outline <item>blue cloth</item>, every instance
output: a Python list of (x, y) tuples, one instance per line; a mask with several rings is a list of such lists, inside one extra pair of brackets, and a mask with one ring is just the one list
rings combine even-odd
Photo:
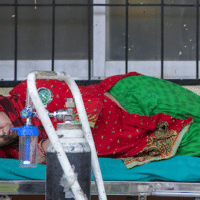
[[(153, 162), (139, 166), (137, 166), (131, 169), (127, 169), (123, 162), (119, 159), (103, 158), (99, 158), (100, 166), (102, 173), (104, 181), (153, 181), (158, 180), (180, 182), (200, 182), (200, 158), (196, 157), (182, 156), (176, 156), (171, 159)], [(46, 176), (46, 165), (38, 165), (37, 168), (32, 168), (22, 169), (18, 167), (18, 160), (12, 159), (0, 159), (0, 179), (3, 180), (45, 180)], [(91, 175), (92, 181), (93, 179), (93, 175)]]
[(37, 168), (27, 168), (25, 169), (19, 168), (19, 161), (15, 159), (0, 159), (0, 180), (45, 180), (46, 178), (46, 166), (44, 165), (38, 165)]
[[(131, 169), (127, 169), (121, 160), (117, 159), (111, 159), (103, 158), (99, 159), (103, 178), (106, 181), (157, 181), (155, 180), (161, 181), (184, 182), (200, 182), (200, 158), (196, 157), (182, 156), (176, 156), (168, 160), (157, 161), (153, 162), (139, 166), (137, 166)], [(93, 181), (93, 175), (92, 178)]]

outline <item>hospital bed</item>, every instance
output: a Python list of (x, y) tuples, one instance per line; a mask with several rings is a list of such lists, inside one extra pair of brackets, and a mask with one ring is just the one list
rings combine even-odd
[[(121, 160), (108, 158), (99, 158), (100, 166), (101, 168), (107, 195), (114, 195), (137, 196), (139, 200), (144, 200), (149, 196), (161, 196), (192, 197), (196, 200), (200, 199), (200, 158), (196, 157), (182, 156), (175, 156), (173, 158), (156, 162), (152, 162), (144, 165), (135, 167), (131, 169), (127, 169)], [(0, 159), (0, 195), (45, 195), (45, 189), (46, 165), (40, 165), (36, 168), (28, 169), (20, 169), (18, 166), (18, 160), (12, 159)], [(199, 95), (200, 95), (200, 86), (183, 86)], [(92, 182), (91, 183), (91, 195), (97, 195), (97, 191), (93, 180), (93, 176), (91, 175)], [(0, 94), (6, 96), (11, 89), (12, 88), (0, 88)]]

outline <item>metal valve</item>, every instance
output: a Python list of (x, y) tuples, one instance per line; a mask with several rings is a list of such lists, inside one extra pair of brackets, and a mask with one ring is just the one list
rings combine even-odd
[(67, 97), (66, 102), (65, 104), (67, 109), (61, 109), (52, 113), (48, 113), (49, 117), (53, 117), (61, 121), (67, 122), (74, 121), (75, 116), (74, 115), (74, 110), (75, 104), (73, 98), (68, 98)]

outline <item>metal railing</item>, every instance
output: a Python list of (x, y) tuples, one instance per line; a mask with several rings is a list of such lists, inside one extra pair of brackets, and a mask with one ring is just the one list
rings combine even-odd
[(81, 81), (77, 81), (78, 84), (89, 84), (96, 83), (100, 82), (96, 80), (92, 80), (91, 73), (91, 69), (92, 49), (92, 19), (92, 10), (94, 6), (107, 6), (105, 7), (118, 6), (125, 7), (126, 12), (125, 19), (126, 22), (125, 27), (125, 73), (129, 72), (128, 71), (128, 63), (129, 59), (128, 50), (129, 39), (128, 35), (129, 31), (129, 7), (140, 6), (155, 6), (161, 8), (161, 16), (160, 14), (161, 20), (161, 54), (160, 58), (161, 64), (161, 78), (165, 77), (164, 76), (164, 42), (165, 38), (164, 33), (164, 7), (196, 7), (196, 55), (196, 79), (170, 79), (170, 81), (177, 83), (181, 85), (195, 85), (200, 84), (199, 75), (199, 0), (196, 0), (196, 4), (165, 4), (163, 0), (159, 3), (142, 3), (144, 4), (138, 3), (129, 3), (129, 0), (124, 0), (125, 3), (115, 4), (111, 3), (107, 4), (94, 4), (90, 0), (86, 3), (78, 4), (60, 4), (56, 3), (56, 0), (52, 0), (52, 3), (48, 4), (40, 4), (36, 3), (30, 4), (18, 4), (18, 0), (14, 0), (15, 3), (11, 4), (5, 3), (0, 4), (0, 8), (1, 6), (8, 7), (15, 7), (15, 18), (14, 25), (15, 23), (14, 34), (14, 74), (13, 81), (0, 81), (0, 87), (12, 87), (19, 83), (17, 74), (18, 68), (18, 36), (18, 7), (52, 7), (52, 28), (51, 61), (51, 70), (54, 71), (55, 51), (55, 8), (59, 6), (65, 6), (88, 7), (88, 14), (87, 18), (88, 22), (88, 80)]

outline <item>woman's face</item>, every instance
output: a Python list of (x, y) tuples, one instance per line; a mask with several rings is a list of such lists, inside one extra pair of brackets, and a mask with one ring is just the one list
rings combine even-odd
[(4, 112), (0, 112), (0, 146), (3, 146), (13, 141), (17, 136), (17, 132), (15, 131), (10, 130), (13, 126), (11, 121), (8, 117)]

